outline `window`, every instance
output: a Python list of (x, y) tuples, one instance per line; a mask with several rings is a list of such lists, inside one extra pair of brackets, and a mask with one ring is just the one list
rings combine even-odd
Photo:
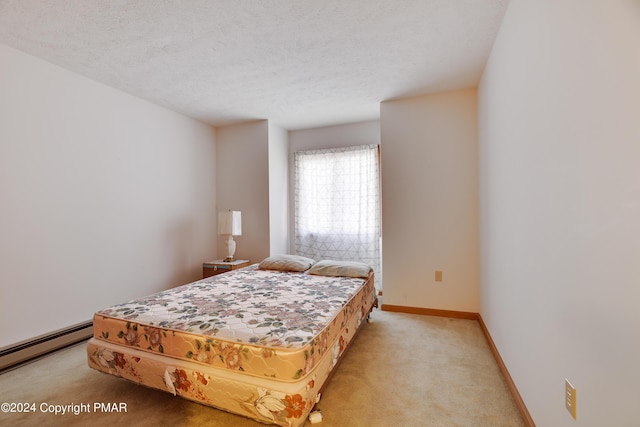
[(379, 149), (377, 145), (369, 145), (323, 150), (298, 151), (294, 155), (295, 219), (295, 253), (319, 260), (322, 259), (347, 260), (365, 262), (373, 267), (376, 278), (376, 284), (380, 283), (380, 204)]

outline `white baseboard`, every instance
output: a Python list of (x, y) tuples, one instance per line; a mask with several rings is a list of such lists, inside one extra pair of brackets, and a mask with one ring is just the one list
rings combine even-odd
[(93, 321), (87, 321), (24, 341), (0, 349), (0, 372), (15, 365), (22, 363), (58, 349), (83, 340), (93, 336)]

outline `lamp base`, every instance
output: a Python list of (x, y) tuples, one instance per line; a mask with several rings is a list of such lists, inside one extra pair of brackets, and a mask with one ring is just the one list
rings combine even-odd
[(233, 259), (235, 252), (236, 248), (236, 244), (234, 240), (232, 235), (229, 235), (228, 238), (227, 242), (225, 244), (227, 251), (227, 255), (224, 260), (225, 262), (229, 262), (233, 261)]

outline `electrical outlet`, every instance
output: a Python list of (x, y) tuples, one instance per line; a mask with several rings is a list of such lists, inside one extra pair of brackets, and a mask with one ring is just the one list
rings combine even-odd
[(576, 390), (574, 386), (570, 383), (568, 379), (565, 378), (565, 406), (574, 419), (576, 419)]
[(435, 281), (438, 282), (442, 282), (443, 280), (443, 272), (440, 270), (436, 270), (435, 273)]

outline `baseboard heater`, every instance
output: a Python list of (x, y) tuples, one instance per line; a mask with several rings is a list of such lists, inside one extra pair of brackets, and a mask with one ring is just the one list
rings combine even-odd
[(11, 367), (38, 357), (50, 352), (89, 338), (93, 335), (93, 321), (87, 321), (78, 324), (11, 345), (0, 349), (0, 372)]

